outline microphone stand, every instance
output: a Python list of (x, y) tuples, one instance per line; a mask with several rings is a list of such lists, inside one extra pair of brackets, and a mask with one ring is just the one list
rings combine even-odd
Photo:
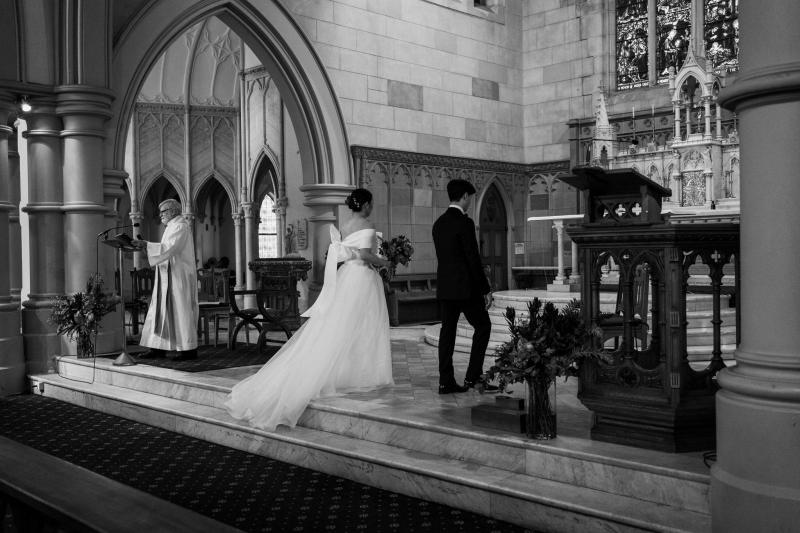
[(123, 277), (124, 249), (121, 245), (118, 250), (120, 277), (120, 287), (119, 291), (121, 311), (121, 317), (122, 337), (123, 341), (122, 346), (122, 351), (118, 357), (114, 360), (113, 365), (118, 366), (130, 366), (138, 364), (130, 355), (127, 351), (127, 341), (125, 329), (125, 306), (123, 286)]
[[(130, 244), (131, 239), (125, 234), (121, 234), (114, 238), (104, 240), (103, 243), (117, 249), (120, 275), (119, 294), (121, 309), (121, 321), (123, 340), (122, 351), (113, 363), (116, 366), (131, 366), (137, 364), (135, 360), (127, 353), (127, 343), (125, 331), (125, 304), (122, 284), (124, 265), (124, 251), (133, 251), (137, 249)], [(125, 239), (120, 238), (124, 235)]]

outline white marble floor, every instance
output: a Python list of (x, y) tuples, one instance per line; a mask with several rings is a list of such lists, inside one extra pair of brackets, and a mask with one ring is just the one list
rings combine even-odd
[[(392, 327), (391, 336), (395, 386), (374, 391), (350, 393), (342, 397), (316, 399), (313, 404), (336, 406), (346, 403), (347, 408), (384, 417), (411, 420), (428, 425), (443, 426), (537, 444), (553, 449), (571, 450), (624, 460), (643, 461), (650, 464), (689, 472), (707, 474), (700, 452), (672, 454), (607, 443), (592, 441), (590, 437), (592, 414), (577, 398), (577, 379), (558, 380), (557, 387), (558, 438), (547, 441), (533, 441), (523, 434), (476, 427), (471, 422), (470, 408), (480, 403), (494, 403), (494, 394), (480, 394), (474, 391), (458, 394), (438, 395), (438, 363), (437, 348), (424, 342), (424, 331), (427, 326)], [(259, 366), (209, 371), (195, 374), (191, 378), (223, 387), (228, 387), (257, 371)], [(468, 354), (455, 352), (454, 357), (456, 380), (462, 380), (468, 363)], [(516, 384), (503, 394), (515, 397), (524, 397), (524, 384)], [(493, 362), (488, 354), (483, 368), (488, 368)]]

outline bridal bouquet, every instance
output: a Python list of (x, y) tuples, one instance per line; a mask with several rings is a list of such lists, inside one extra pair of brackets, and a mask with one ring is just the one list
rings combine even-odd
[(398, 264), (407, 265), (414, 253), (414, 249), (409, 239), (403, 235), (399, 235), (388, 241), (381, 240), (379, 248), (381, 254), (393, 264), (389, 269), (380, 271), (387, 282), (394, 275)]

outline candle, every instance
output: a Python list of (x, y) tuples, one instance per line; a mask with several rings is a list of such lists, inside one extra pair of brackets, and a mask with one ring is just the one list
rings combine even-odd
[(651, 116), (654, 117), (654, 104), (651, 104)]
[(632, 119), (635, 119), (635, 107), (632, 107)]

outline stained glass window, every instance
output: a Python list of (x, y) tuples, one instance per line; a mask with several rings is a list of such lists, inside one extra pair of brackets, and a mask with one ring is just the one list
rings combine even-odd
[(657, 0), (656, 7), (656, 27), (657, 43), (656, 66), (658, 83), (667, 82), (670, 67), (674, 67), (676, 72), (681, 68), (688, 52), (689, 42), (691, 31), (691, 0)]
[(721, 71), (733, 71), (738, 69), (738, 43), (739, 39), (738, 16), (738, 0), (704, 0), (704, 35), (706, 51), (706, 56), (711, 62), (714, 69)]
[(273, 211), (274, 205), (273, 200), (268, 196), (264, 197), (259, 214), (260, 220), (258, 230), (259, 257), (264, 258), (269, 258), (278, 257), (277, 226), (277, 216)]
[(647, 0), (619, 0), (617, 4), (616, 49), (617, 85), (618, 90), (644, 86), (648, 84), (648, 47), (647, 43), (648, 25)]

